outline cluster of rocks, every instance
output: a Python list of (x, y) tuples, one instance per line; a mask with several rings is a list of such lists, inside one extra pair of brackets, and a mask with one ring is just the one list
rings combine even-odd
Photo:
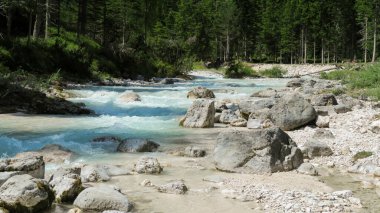
[(242, 201), (255, 201), (263, 204), (260, 210), (274, 212), (352, 212), (353, 209), (361, 208), (361, 203), (360, 199), (354, 197), (352, 191), (347, 190), (341, 191), (336, 191), (331, 193), (315, 192), (292, 190), (282, 190), (270, 185), (256, 185), (253, 183), (249, 183), (235, 179), (228, 179), (224, 181), (222, 193), (225, 197)]
[(94, 138), (92, 141), (92, 145), (95, 146), (99, 145), (100, 146), (109, 146), (115, 149), (114, 151), (126, 153), (147, 152), (153, 152), (157, 151), (160, 146), (161, 145), (149, 139), (139, 138), (131, 138), (123, 139), (113, 136), (102, 136), (100, 137)]
[[(140, 173), (149, 174), (160, 174), (163, 170), (157, 159), (152, 157), (141, 157), (135, 165), (133, 173), (122, 166), (104, 165), (86, 165), (79, 167), (60, 168), (53, 173), (48, 180), (44, 180), (45, 172), (43, 157), (34, 157), (25, 158), (9, 158), (0, 160), (0, 206), (2, 211), (19, 213), (30, 212), (41, 212), (51, 207), (52, 203), (72, 203), (81, 210), (86, 211), (94, 211), (101, 212), (111, 210), (123, 212), (127, 212), (131, 210), (132, 204), (124, 194), (117, 187), (110, 185), (97, 185), (86, 189), (82, 183), (93, 182), (104, 182), (110, 180), (111, 176), (128, 175)], [(157, 191), (164, 193), (184, 194), (187, 190), (187, 186), (181, 181), (177, 181), (157, 186)], [(77, 212), (73, 208), (71, 212)]]

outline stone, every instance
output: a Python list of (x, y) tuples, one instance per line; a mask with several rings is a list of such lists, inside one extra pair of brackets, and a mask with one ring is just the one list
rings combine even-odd
[(250, 118), (249, 119), (247, 123), (247, 128), (250, 129), (261, 129), (262, 127), (262, 120), (258, 119), (254, 119)]
[(52, 175), (49, 181), (49, 184), (53, 191), (55, 195), (55, 200), (57, 203), (70, 202), (74, 201), (75, 199), (78, 195), (83, 189), (80, 175), (81, 173), (81, 169), (79, 168), (60, 168)]
[(14, 171), (10, 172), (0, 172), (0, 186), (4, 183), (10, 178), (16, 175), (24, 174), (22, 173), (24, 172), (17, 171)]
[(132, 92), (124, 92), (126, 93), (122, 93), (118, 98), (118, 100), (124, 103), (139, 102), (141, 101), (141, 97), (137, 94)]
[(294, 79), (290, 81), (286, 84), (286, 87), (293, 87), (291, 88), (301, 87), (305, 80), (300, 78), (296, 78), (298, 79)]
[(172, 182), (158, 186), (157, 189), (158, 191), (162, 193), (179, 194), (185, 194), (188, 190), (187, 186), (185, 185), (183, 181), (174, 181)]
[(198, 99), (194, 101), (192, 105), (188, 110), (184, 118), (180, 123), (183, 127), (192, 128), (210, 128), (214, 127), (215, 113), (214, 101), (205, 99)]
[(318, 175), (318, 173), (315, 167), (310, 163), (304, 163), (300, 165), (297, 170), (298, 173), (307, 175), (316, 176)]
[(175, 80), (171, 78), (165, 78), (163, 79), (158, 83), (163, 84), (169, 85), (170, 84), (174, 84)]
[(229, 124), (233, 127), (247, 127), (247, 120), (246, 120), (243, 118), (239, 118), (239, 119), (233, 121)]
[(301, 152), (297, 146), (285, 132), (278, 128), (271, 128), (267, 129), (247, 130), (233, 130), (221, 132), (218, 136), (216, 146), (214, 152), (214, 162), (217, 169), (222, 171), (246, 173), (257, 173), (255, 174), (269, 173), (281, 171), (287, 171), (298, 168), (298, 167), (303, 161), (303, 157)]
[(152, 182), (150, 180), (146, 179), (145, 179), (139, 184), (142, 186), (146, 187), (150, 187), (154, 186)]
[(239, 104), (239, 108), (242, 115), (246, 117), (244, 118), (248, 118), (249, 115), (263, 109), (269, 109), (273, 107), (275, 105), (276, 101), (274, 98), (270, 98), (260, 99), (260, 100), (248, 98), (249, 99), (244, 99), (240, 100)]
[(333, 151), (331, 149), (326, 143), (313, 139), (305, 143), (304, 146), (303, 152), (305, 157), (307, 157), (311, 159), (315, 157), (328, 156), (329, 156), (333, 155)]
[(229, 124), (234, 121), (238, 119), (239, 119), (239, 117), (237, 113), (236, 112), (229, 109), (225, 110), (223, 110), (219, 119), (221, 123), (228, 124)]
[(19, 153), (14, 157), (19, 158), (23, 158), (27, 157), (36, 156), (34, 157), (42, 156), (45, 162), (54, 163), (62, 163), (69, 162), (74, 159), (77, 155), (77, 154), (68, 149), (63, 147), (63, 146), (56, 144), (48, 144), (41, 148), (40, 150), (27, 152)]
[(134, 169), (137, 173), (154, 174), (158, 174), (162, 172), (163, 169), (157, 159), (152, 157), (150, 157), (144, 156), (140, 158), (136, 164), (135, 163)]
[(80, 177), (81, 175), (81, 180), (83, 183), (92, 182), (102, 182), (107, 181), (111, 179), (109, 175), (108, 174), (106, 169), (98, 166), (89, 165), (85, 165), (81, 170)]
[(315, 106), (326, 106), (337, 105), (338, 103), (334, 95), (332, 94), (319, 94), (321, 95), (316, 95), (312, 97), (311, 102), (312, 105)]
[(77, 208), (73, 208), (71, 209), (66, 213), (83, 213), (83, 211), (81, 209)]
[(316, 121), (316, 125), (320, 128), (329, 128), (330, 122), (330, 117), (328, 116), (318, 116)]
[(103, 136), (95, 138), (91, 141), (95, 143), (111, 142), (115, 143), (119, 143), (123, 141), (121, 138), (113, 136)]
[(39, 178), (43, 179), (45, 174), (45, 163), (42, 156), (33, 156), (29, 157), (11, 158), (0, 159), (0, 172), (21, 172), (18, 174), (28, 174), (32, 176), (32, 177)]
[(188, 146), (187, 148), (186, 146), (185, 152), (185, 156), (192, 157), (204, 157), (206, 154), (206, 150), (202, 148), (195, 146)]
[(281, 97), (286, 94), (290, 91), (289, 88), (280, 89), (276, 89), (268, 88), (269, 89), (259, 91), (252, 94), (250, 97), (263, 98), (277, 98)]
[(293, 130), (303, 126), (313, 121), (317, 118), (317, 114), (315, 110), (312, 105), (297, 93), (291, 93), (293, 94), (288, 94), (282, 97), (271, 109), (271, 119), (274, 124), (280, 128), (285, 131)]
[(211, 99), (215, 98), (215, 97), (214, 93), (210, 90), (204, 87), (197, 87), (188, 92), (187, 97), (187, 98), (192, 99)]
[(54, 194), (51, 190), (48, 184), (45, 180), (35, 178), (27, 174), (22, 175), (17, 175), (10, 178), (0, 187), (0, 206), (4, 208), (13, 213), (37, 213), (42, 212), (50, 207), (54, 199)]
[(331, 131), (330, 130), (321, 128), (322, 129), (316, 129), (314, 134), (313, 134), (312, 138), (317, 139), (334, 139), (335, 137)]
[(221, 113), (215, 113), (215, 118), (214, 116), (215, 120), (214, 118), (214, 123), (220, 123), (220, 121)]
[(334, 106), (334, 111), (338, 114), (346, 113), (351, 111), (351, 108), (345, 105), (338, 105)]
[(82, 191), (74, 201), (74, 205), (81, 209), (85, 211), (105, 211), (110, 210), (125, 211), (127, 212), (131, 210), (132, 206), (127, 197), (117, 190), (112, 187), (106, 186), (98, 186), (92, 187), (86, 189)]
[(148, 139), (125, 139), (127, 140), (123, 140), (119, 145), (117, 149), (118, 152), (156, 152), (160, 145), (157, 143)]
[(376, 134), (380, 134), (380, 120), (379, 120), (372, 122), (369, 128), (371, 132), (375, 133)]

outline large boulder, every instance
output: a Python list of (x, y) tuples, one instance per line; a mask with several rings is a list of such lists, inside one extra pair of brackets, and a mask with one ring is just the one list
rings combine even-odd
[(0, 159), (0, 172), (20, 172), (17, 174), (28, 174), (36, 178), (44, 178), (45, 172), (45, 163), (42, 156), (32, 156), (30, 157), (18, 158), (14, 158)]
[(23, 174), (22, 172), (18, 171), (12, 171), (10, 172), (0, 172), (0, 186), (4, 183), (10, 178), (14, 176)]
[(192, 99), (210, 99), (215, 98), (215, 97), (214, 93), (210, 90), (204, 87), (195, 87), (197, 88), (193, 88), (192, 90), (188, 92), (187, 97), (187, 98)]
[(296, 88), (298, 87), (302, 87), (302, 86), (305, 81), (305, 80), (301, 78), (296, 78), (298, 79), (294, 79), (290, 81), (286, 84), (286, 87)]
[(47, 182), (41, 179), (37, 179), (29, 175), (25, 174), (26, 175), (20, 175), (14, 176), (7, 180), (0, 188), (0, 207), (3, 207), (11, 212), (18, 213), (37, 213), (42, 212), (50, 207), (54, 199), (54, 194), (51, 190)]
[(19, 158), (24, 158), (32, 156), (38, 157), (39, 156), (43, 156), (44, 161), (46, 162), (53, 163), (62, 163), (67, 162), (72, 160), (76, 157), (76, 153), (60, 145), (56, 144), (48, 144), (41, 148), (40, 150), (27, 152), (19, 153), (14, 157)]
[(303, 157), (301, 151), (288, 135), (280, 129), (276, 127), (276, 128), (261, 129), (255, 130), (243, 130), (239, 131), (235, 130), (221, 132), (218, 137), (216, 147), (214, 151), (214, 161), (217, 169), (229, 172), (254, 173), (269, 173), (296, 169), (299, 165), (303, 163)]
[(117, 148), (117, 151), (120, 152), (152, 152), (157, 151), (157, 150), (160, 145), (157, 143), (147, 139), (126, 139), (121, 142)]
[(214, 127), (215, 116), (215, 112), (214, 101), (205, 99), (198, 99), (194, 101), (192, 105), (188, 110), (185, 116), (180, 123), (180, 125), (181, 125), (188, 128), (209, 128)]
[(297, 93), (292, 93), (282, 97), (278, 102), (278, 103), (273, 106), (271, 110), (271, 119), (276, 126), (280, 127), (283, 131), (293, 130), (297, 128), (301, 127), (313, 121), (317, 118), (317, 114), (315, 110), (312, 105)]
[(126, 93), (122, 93), (118, 98), (120, 101), (124, 103), (137, 102), (141, 101), (141, 97), (137, 94), (132, 92), (124, 92)]
[(154, 174), (158, 174), (162, 172), (163, 169), (157, 159), (152, 157), (150, 157), (144, 156), (140, 158), (136, 164), (135, 163), (134, 169), (137, 173)]
[(50, 185), (55, 195), (55, 200), (57, 203), (68, 202), (74, 201), (77, 196), (83, 189), (80, 174), (82, 169), (78, 168), (60, 168), (52, 175), (49, 181), (49, 185)]
[(95, 211), (100, 212), (108, 210), (128, 211), (131, 210), (132, 206), (127, 197), (120, 192), (112, 187), (106, 186), (98, 186), (96, 187), (91, 187), (86, 189), (82, 191), (74, 201), (74, 205), (85, 211)]

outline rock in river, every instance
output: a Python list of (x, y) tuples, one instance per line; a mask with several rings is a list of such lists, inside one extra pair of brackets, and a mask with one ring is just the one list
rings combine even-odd
[(147, 139), (125, 139), (127, 140), (123, 140), (119, 145), (117, 149), (118, 152), (152, 152), (157, 151), (157, 150), (160, 145), (157, 143)]
[(54, 194), (46, 181), (41, 179), (37, 179), (29, 175), (25, 174), (26, 175), (20, 175), (14, 176), (7, 180), (0, 188), (0, 207), (3, 207), (13, 213), (38, 213), (42, 212), (51, 206), (54, 199)]
[(286, 171), (298, 168), (298, 167), (303, 161), (303, 157), (301, 151), (288, 135), (279, 128), (270, 128), (268, 129), (246, 130), (239, 131), (235, 130), (225, 131), (220, 133), (217, 139), (217, 143), (214, 152), (214, 161), (217, 169), (229, 172), (254, 173), (269, 173), (281, 171)]
[(77, 196), (83, 189), (80, 174), (82, 169), (78, 168), (60, 168), (58, 171), (54, 172), (49, 181), (49, 185), (50, 185), (55, 195), (55, 200), (57, 203), (74, 201)]
[(214, 101), (205, 99), (198, 99), (194, 101), (192, 105), (188, 110), (184, 118), (181, 120), (180, 125), (181, 125), (188, 128), (209, 128), (214, 127), (215, 116), (215, 112)]
[(204, 87), (197, 87), (188, 92), (187, 97), (187, 98), (192, 99), (210, 99), (215, 98), (215, 97), (214, 93), (210, 90)]
[(282, 97), (271, 109), (271, 119), (276, 126), (280, 127), (283, 131), (293, 130), (297, 128), (301, 127), (313, 121), (317, 118), (317, 114), (315, 110), (312, 105), (297, 93), (291, 93), (293, 94), (288, 94)]
[(85, 211), (102, 211), (111, 210), (124, 211), (128, 212), (132, 206), (127, 197), (117, 190), (111, 187), (107, 186), (99, 186), (93, 187), (88, 188), (81, 192), (75, 200), (74, 205)]
[(39, 150), (35, 151), (31, 151), (27, 152), (19, 153), (16, 156), (16, 158), (24, 158), (33, 156), (37, 157), (42, 155), (45, 162), (54, 163), (62, 163), (70, 161), (76, 157), (76, 153), (72, 152), (71, 150), (67, 149), (60, 145), (56, 144), (48, 144), (43, 147)]
[(137, 102), (141, 101), (141, 97), (137, 94), (132, 92), (126, 92), (122, 94), (117, 98), (122, 102), (127, 103), (133, 102)]

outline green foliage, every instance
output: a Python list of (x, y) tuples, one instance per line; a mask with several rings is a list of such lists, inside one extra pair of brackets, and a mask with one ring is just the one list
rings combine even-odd
[(241, 62), (235, 62), (229, 66), (225, 72), (225, 76), (229, 78), (234, 78), (251, 77), (259, 77), (256, 71), (255, 71), (250, 67), (246, 65)]
[(368, 158), (369, 157), (373, 155), (373, 153), (368, 151), (362, 151), (357, 153), (353, 156), (353, 160), (354, 162), (360, 159)]
[(197, 61), (193, 63), (192, 68), (194, 70), (206, 70), (207, 68), (204, 63), (203, 61)]
[(272, 78), (281, 78), (288, 72), (281, 67), (279, 66), (274, 66), (273, 68), (265, 70), (261, 72), (260, 71), (260, 75), (265, 77)]

